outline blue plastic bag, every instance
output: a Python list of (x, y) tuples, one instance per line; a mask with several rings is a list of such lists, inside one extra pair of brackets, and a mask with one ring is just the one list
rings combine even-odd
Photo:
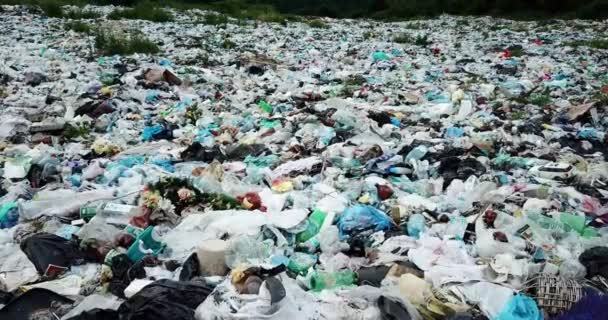
[(392, 222), (389, 216), (374, 207), (365, 205), (358, 205), (347, 208), (340, 216), (337, 225), (339, 229), (341, 238), (345, 238), (355, 233), (366, 230), (380, 231), (390, 229)]
[(165, 129), (162, 125), (156, 124), (158, 125), (149, 126), (144, 128), (142, 134), (142, 139), (145, 141), (151, 141), (155, 139), (156, 137), (160, 136), (164, 133)]
[(8, 202), (0, 207), (0, 229), (10, 228), (18, 224), (19, 216), (19, 210), (17, 204), (14, 202)]
[(461, 137), (464, 135), (464, 131), (462, 128), (456, 127), (448, 127), (445, 132), (445, 136), (448, 138), (456, 138)]
[(384, 52), (378, 51), (372, 55), (372, 58), (374, 62), (382, 60), (390, 60), (390, 56)]
[(535, 301), (530, 297), (522, 294), (518, 294), (513, 296), (500, 313), (495, 320), (543, 320), (543, 313), (539, 309)]

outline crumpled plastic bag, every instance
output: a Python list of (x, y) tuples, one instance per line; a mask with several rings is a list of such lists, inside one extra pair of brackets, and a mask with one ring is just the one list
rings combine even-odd
[(194, 320), (194, 310), (205, 300), (212, 290), (209, 286), (199, 282), (185, 282), (162, 279), (146, 286), (140, 291), (126, 301), (120, 306), (118, 311), (121, 319), (128, 320)]
[(379, 231), (391, 229), (392, 221), (388, 215), (381, 211), (373, 207), (364, 205), (356, 205), (345, 210), (340, 216), (337, 224), (340, 231), (341, 238), (347, 237), (355, 233), (367, 230)]
[(543, 320), (543, 313), (539, 309), (535, 301), (531, 297), (521, 294), (516, 294), (511, 299), (496, 318), (496, 320)]
[(58, 266), (64, 268), (68, 268), (73, 264), (80, 261), (83, 257), (76, 244), (56, 235), (45, 233), (39, 233), (31, 236), (22, 241), (20, 245), (21, 249), (33, 263), (40, 274), (44, 274), (51, 265)]
[(0, 276), (0, 290), (4, 290), (9, 292), (14, 290), (24, 284), (37, 280), (39, 277), (35, 266), (21, 250), (17, 244), (9, 244), (0, 246)]

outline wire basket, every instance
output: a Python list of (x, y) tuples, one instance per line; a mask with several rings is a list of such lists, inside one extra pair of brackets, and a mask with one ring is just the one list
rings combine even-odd
[(580, 300), (583, 296), (583, 287), (577, 281), (549, 275), (540, 275), (531, 279), (525, 284), (524, 289), (529, 295), (535, 299), (540, 308), (550, 315), (555, 315), (561, 313), (570, 309), (573, 304)]

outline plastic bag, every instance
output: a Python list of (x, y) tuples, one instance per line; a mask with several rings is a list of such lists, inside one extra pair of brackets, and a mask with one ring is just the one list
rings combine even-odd
[(194, 310), (205, 300), (212, 290), (209, 286), (196, 282), (185, 282), (163, 279), (148, 285), (121, 305), (118, 311), (121, 320), (165, 320), (169, 319), (176, 320), (194, 320)]
[(75, 264), (83, 259), (83, 255), (79, 250), (77, 244), (55, 235), (46, 233), (39, 233), (31, 236), (22, 241), (20, 245), (21, 249), (33, 263), (40, 274), (45, 274), (50, 267), (55, 266), (62, 268), (68, 268), (73, 264)]
[(347, 237), (359, 232), (367, 230), (379, 231), (390, 229), (392, 222), (389, 216), (374, 207), (362, 205), (358, 205), (356, 206), (347, 208), (340, 216), (337, 224), (340, 231), (341, 238)]
[(535, 301), (531, 298), (525, 295), (517, 294), (511, 299), (500, 313), (496, 318), (498, 320), (543, 320), (543, 313), (539, 309)]

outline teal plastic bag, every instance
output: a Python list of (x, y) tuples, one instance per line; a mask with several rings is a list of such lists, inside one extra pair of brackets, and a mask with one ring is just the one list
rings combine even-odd
[(531, 297), (521, 294), (517, 294), (508, 302), (501, 312), (497, 317), (496, 320), (543, 320), (543, 313), (539, 309), (535, 301)]
[(387, 54), (383, 52), (378, 51), (373, 54), (372, 58), (374, 62), (382, 60), (390, 60), (390, 56)]

